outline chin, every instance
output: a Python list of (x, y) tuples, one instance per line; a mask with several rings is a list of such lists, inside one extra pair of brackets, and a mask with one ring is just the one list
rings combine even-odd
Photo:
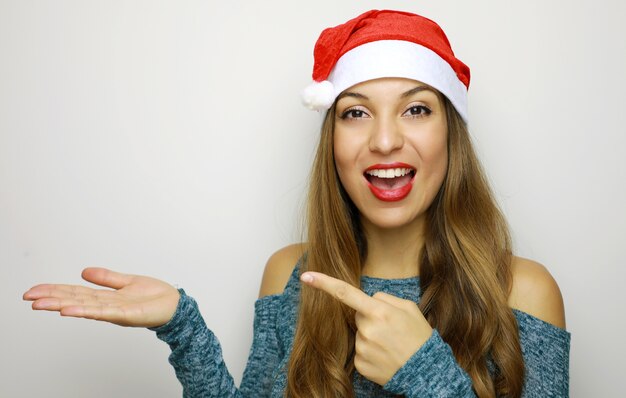
[(412, 228), (410, 227), (420, 228), (425, 219), (425, 214), (421, 213), (417, 215), (408, 213), (403, 209), (381, 209), (369, 214), (363, 214), (364, 218), (366, 218), (368, 223), (380, 229), (389, 229)]

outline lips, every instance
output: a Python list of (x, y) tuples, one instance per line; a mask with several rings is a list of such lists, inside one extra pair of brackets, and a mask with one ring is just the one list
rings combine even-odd
[(375, 197), (383, 201), (390, 202), (402, 200), (409, 194), (413, 186), (413, 182), (416, 170), (411, 166), (404, 163), (396, 162), (387, 164), (376, 164), (369, 167), (365, 170), (364, 175), (367, 181), (368, 186)]

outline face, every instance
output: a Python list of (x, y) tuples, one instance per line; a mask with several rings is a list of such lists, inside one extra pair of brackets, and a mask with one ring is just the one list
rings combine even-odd
[(425, 213), (439, 190), (446, 174), (448, 158), (447, 147), (447, 123), (443, 103), (435, 90), (417, 81), (398, 78), (383, 78), (360, 83), (344, 91), (337, 99), (334, 136), (334, 149), (335, 163), (341, 183), (358, 209), (365, 227), (392, 228), (419, 228), (423, 226)]

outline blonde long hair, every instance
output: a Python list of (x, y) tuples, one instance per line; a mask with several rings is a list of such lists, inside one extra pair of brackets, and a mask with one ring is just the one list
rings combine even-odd
[[(428, 211), (425, 244), (418, 262), (422, 295), (418, 305), (428, 321), (451, 347), (458, 363), (472, 378), (475, 391), (480, 398), (497, 396), (520, 397), (523, 388), (524, 368), (516, 321), (507, 301), (511, 283), (511, 245), (507, 225), (495, 202), (472, 146), (466, 126), (452, 105), (443, 97), (448, 125), (448, 166), (446, 178)], [(322, 292), (303, 286), (301, 293), (299, 314), (292, 352), (288, 365), (286, 396), (295, 398), (306, 397), (354, 397), (352, 382), (355, 333), (354, 311)], [(308, 254), (303, 269), (322, 272), (360, 287), (361, 267), (367, 254), (367, 245), (360, 222), (359, 213), (342, 186), (336, 171), (333, 153), (333, 141), (335, 110), (334, 105), (328, 112), (324, 121), (311, 177), (307, 214), (308, 236)], [(495, 375), (491, 376), (487, 364), (490, 359), (496, 367)]]

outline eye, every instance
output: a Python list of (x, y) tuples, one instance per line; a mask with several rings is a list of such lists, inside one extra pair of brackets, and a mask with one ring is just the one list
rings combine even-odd
[(365, 118), (370, 116), (363, 110), (358, 108), (357, 108), (350, 108), (341, 114), (341, 119), (360, 119)]
[(423, 105), (414, 105), (407, 109), (403, 114), (403, 116), (415, 117), (419, 118), (420, 117), (424, 117), (430, 115), (433, 111), (427, 107)]

